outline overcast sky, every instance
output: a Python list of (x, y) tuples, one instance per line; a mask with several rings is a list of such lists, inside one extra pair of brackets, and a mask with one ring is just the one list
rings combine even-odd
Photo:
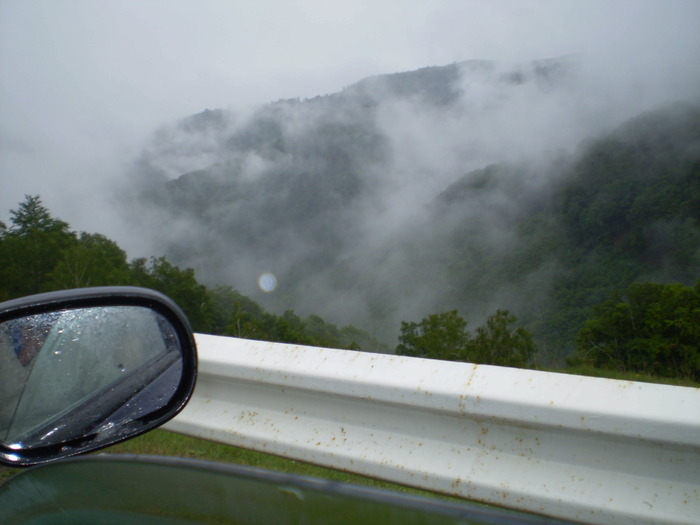
[(25, 194), (39, 194), (53, 212), (79, 230), (104, 233), (124, 243), (106, 209), (106, 182), (121, 178), (143, 141), (159, 126), (207, 108), (243, 108), (283, 98), (307, 97), (334, 92), (369, 75), (409, 70), (475, 58), (514, 61), (581, 53), (606, 58), (609, 70), (645, 70), (650, 75), (668, 79), (678, 71), (697, 71), (700, 63), (700, 1), (629, 1), (369, 0), (365, 1), (297, 0), (0, 0), (0, 219), (5, 220)]

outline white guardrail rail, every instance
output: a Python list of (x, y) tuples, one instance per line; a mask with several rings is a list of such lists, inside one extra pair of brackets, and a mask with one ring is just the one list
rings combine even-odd
[(262, 342), (197, 334), (200, 376), (192, 399), (184, 411), (164, 427), (172, 431), (502, 506), (582, 522), (607, 524), (630, 523), (700, 523), (700, 389), (648, 384), (479, 365)]

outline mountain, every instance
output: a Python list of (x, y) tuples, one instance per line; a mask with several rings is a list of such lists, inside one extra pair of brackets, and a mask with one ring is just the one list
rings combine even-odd
[[(538, 176), (531, 166), (494, 165), (469, 173), (446, 189), (439, 197), (426, 231), (441, 233), (430, 248), (436, 259), (450, 261), (448, 274), (462, 276), (443, 296), (449, 304), (463, 304), (475, 298), (479, 303), (495, 296), (498, 303), (513, 308), (537, 335), (540, 347), (550, 356), (562, 357), (572, 349), (576, 334), (597, 304), (636, 281), (695, 283), (700, 277), (700, 107), (687, 104), (675, 104), (634, 118), (607, 135), (587, 142), (576, 154), (548, 165), (544, 178), (551, 183), (532, 192), (527, 183)], [(489, 206), (480, 206), (474, 202), (489, 202)], [(495, 238), (482, 234), (493, 230)], [(487, 272), (476, 272), (476, 268), (488, 268)]]
[[(578, 56), (506, 66), (489, 61), (472, 61), (365, 79), (337, 93), (311, 99), (277, 101), (244, 114), (210, 109), (162, 130), (148, 144), (134, 169), (130, 211), (139, 218), (142, 231), (153, 231), (155, 248), (179, 265), (193, 267), (204, 282), (230, 284), (271, 309), (318, 313), (340, 324), (357, 324), (392, 344), (401, 320), (416, 320), (430, 313), (457, 308), (475, 326), (498, 308), (509, 308), (533, 331), (546, 359), (558, 359), (572, 348), (576, 331), (592, 305), (609, 291), (641, 278), (690, 281), (699, 277), (698, 230), (698, 108), (691, 104), (674, 105), (638, 116), (636, 105), (611, 107), (588, 92)], [(271, 294), (257, 289), (257, 278), (266, 271), (275, 274), (279, 286)]]

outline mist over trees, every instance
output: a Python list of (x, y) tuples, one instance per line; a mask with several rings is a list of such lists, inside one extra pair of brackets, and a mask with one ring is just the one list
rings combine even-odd
[(455, 310), (438, 314), (432, 314), (418, 322), (402, 322), (399, 338), (399, 344), (396, 349), (397, 354), (409, 356), (503, 366), (524, 368), (531, 364), (536, 351), (530, 332), (515, 325), (517, 318), (505, 310), (499, 310), (488, 318), (484, 325), (477, 328), (474, 336), (467, 329), (467, 323)]
[[(206, 286), (231, 285), (278, 314), (290, 309), (308, 315), (321, 311), (332, 322), (360, 326), (391, 346), (400, 322), (452, 310), (478, 327), (496, 310), (509, 310), (533, 336), (540, 362), (558, 364), (575, 351), (577, 333), (597, 304), (636, 281), (694, 283), (700, 272), (700, 99), (675, 103), (641, 94), (602, 101), (578, 56), (507, 66), (486, 61), (473, 61), (366, 79), (337, 93), (304, 100), (281, 100), (246, 114), (211, 109), (164, 129), (148, 144), (134, 170), (128, 208), (154, 237), (155, 250), (181, 266), (194, 268)], [(256, 280), (264, 271), (274, 273), (279, 283), (274, 293), (261, 293)]]
[(388, 349), (359, 328), (348, 326), (339, 328), (316, 315), (304, 319), (290, 310), (279, 316), (267, 312), (252, 300), (231, 287), (221, 286), (211, 289), (198, 282), (192, 268), (182, 269), (174, 265), (165, 257), (137, 258), (127, 262), (127, 254), (113, 241), (100, 234), (72, 231), (68, 223), (53, 217), (38, 196), (27, 196), (15, 209), (10, 211), (10, 226), (0, 223), (0, 301), (50, 291), (83, 287), (121, 285), (139, 286), (158, 290), (171, 298), (183, 309), (195, 331), (270, 341), (339, 348), (362, 348), (366, 351), (387, 351)]
[[(10, 211), (11, 225), (0, 224), (0, 301), (40, 292), (84, 286), (135, 285), (159, 290), (172, 298), (183, 308), (195, 331), (251, 339), (344, 349), (384, 352), (392, 351), (360, 328), (351, 325), (340, 328), (315, 314), (304, 318), (287, 309), (281, 316), (269, 313), (253, 300), (229, 286), (207, 287), (198, 282), (192, 268), (182, 269), (170, 263), (166, 257), (137, 258), (129, 262), (124, 251), (103, 235), (72, 231), (67, 223), (53, 217), (38, 196), (27, 196), (17, 209)], [(699, 280), (694, 288), (676, 284), (634, 283), (625, 290), (614, 292), (611, 298), (595, 306), (594, 315), (578, 330), (577, 353), (566, 361), (574, 372), (598, 375), (602, 370), (695, 381), (700, 380), (700, 284)], [(472, 333), (467, 329), (468, 323), (456, 310), (429, 315), (418, 322), (401, 322), (396, 353), (409, 356), (513, 367), (540, 366), (531, 332), (518, 324), (516, 316), (500, 308)]]
[[(530, 166), (496, 164), (468, 174), (440, 195), (433, 218), (439, 235), (429, 244), (431, 253), (449, 262), (456, 278), (447, 294), (453, 304), (469, 301), (488, 302), (494, 290), (503, 291), (503, 305), (513, 309), (534, 334), (541, 351), (553, 358), (572, 352), (579, 327), (591, 315), (593, 306), (606, 299), (611, 293), (637, 281), (694, 283), (700, 275), (700, 109), (689, 104), (677, 104), (634, 118), (611, 133), (583, 144), (577, 154), (548, 166), (550, 184), (536, 192), (528, 192), (527, 183), (535, 174)], [(501, 225), (493, 239), (482, 233), (494, 230), (493, 224)], [(475, 208), (485, 212), (474, 215)], [(491, 206), (478, 206), (487, 201)]]

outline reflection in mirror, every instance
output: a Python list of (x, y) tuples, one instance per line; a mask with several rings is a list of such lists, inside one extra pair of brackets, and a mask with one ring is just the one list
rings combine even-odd
[(87, 308), (68, 309), (25, 317), (0, 323), (0, 441), (14, 450), (58, 444), (87, 436), (100, 441), (114, 437), (114, 432), (123, 431), (129, 424), (165, 406), (175, 393), (183, 373), (179, 339), (170, 323), (156, 311), (140, 306), (102, 306)]

